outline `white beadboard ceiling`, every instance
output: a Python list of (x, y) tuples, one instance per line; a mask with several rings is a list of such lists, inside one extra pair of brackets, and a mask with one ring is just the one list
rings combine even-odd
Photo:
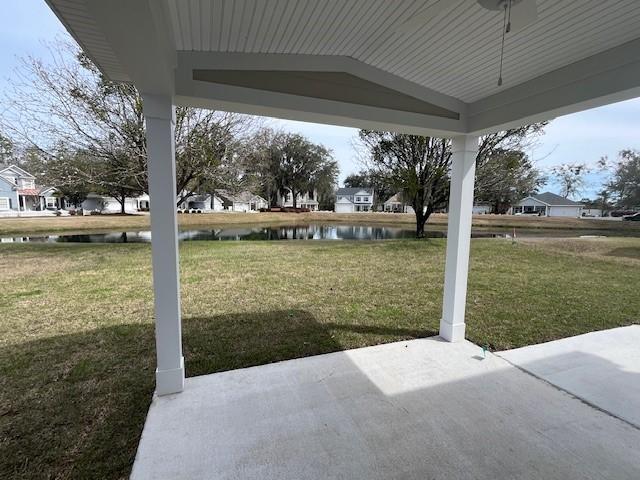
[[(247, 53), (274, 53), (348, 56), (421, 85), (468, 102), (472, 102), (500, 91), (497, 82), (502, 21), (501, 13), (484, 10), (473, 0), (441, 0), (456, 3), (448, 13), (431, 19), (421, 28), (406, 34), (397, 33), (393, 28), (421, 11), (435, 0), (167, 0), (174, 30), (177, 50)], [(502, 88), (513, 86), (579, 60), (640, 37), (640, 0), (538, 0), (539, 21), (506, 37)]]
[(99, 68), (113, 80), (120, 81), (126, 81), (130, 80), (110, 46), (106, 38), (89, 12), (84, 2), (80, 0), (48, 0), (47, 3), (59, 19), (74, 38), (84, 49), (85, 53), (89, 55)]

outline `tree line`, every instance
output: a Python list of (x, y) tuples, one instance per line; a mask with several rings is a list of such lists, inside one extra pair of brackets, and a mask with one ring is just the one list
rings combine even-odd
[[(4, 163), (15, 163), (35, 175), (41, 185), (54, 186), (61, 195), (72, 203), (81, 203), (90, 192), (112, 197), (119, 202), (124, 214), (126, 197), (135, 197), (148, 192), (147, 151), (142, 98), (133, 85), (112, 82), (105, 78), (86, 55), (73, 44), (58, 43), (51, 50), (51, 61), (47, 63), (30, 57), (22, 62), (1, 126), (6, 135), (1, 135)], [(326, 208), (337, 181), (338, 168), (330, 150), (299, 135), (282, 132), (265, 127), (256, 117), (187, 107), (175, 107), (175, 143), (177, 206), (192, 195), (211, 194), (220, 188), (230, 192), (249, 190), (262, 195), (274, 204), (278, 194), (292, 193), (294, 205), (298, 194), (316, 191)]]
[[(79, 204), (92, 192), (116, 198), (124, 213), (125, 199), (148, 192), (146, 135), (142, 99), (133, 85), (109, 82), (76, 45), (59, 42), (51, 47), (51, 62), (30, 58), (24, 60), (13, 82), (14, 89), (5, 99), (7, 106), (0, 121), (0, 162), (17, 164), (36, 175), (40, 185), (54, 186), (70, 203)], [(255, 117), (188, 107), (176, 107), (175, 143), (177, 206), (192, 195), (211, 194), (220, 188), (231, 192), (251, 189), (275, 205), (279, 195), (290, 194), (296, 207), (298, 194), (317, 193), (320, 209), (332, 209), (339, 168), (330, 150), (299, 135), (270, 129)], [(423, 236), (425, 224), (432, 213), (447, 206), (452, 145), (446, 139), (367, 130), (359, 130), (357, 147), (362, 155), (363, 170), (346, 178), (345, 186), (374, 188), (377, 206), (396, 193), (416, 212), (416, 236)], [(549, 179), (525, 153), (544, 131), (544, 122), (481, 136), (476, 163), (475, 200), (490, 205), (494, 213), (504, 213), (520, 199), (539, 190)], [(600, 194), (604, 204), (628, 207), (640, 205), (638, 151), (624, 150), (615, 163), (603, 157), (599, 168), (613, 172)], [(584, 163), (559, 165), (550, 171), (566, 197), (577, 195), (585, 185), (584, 175), (590, 171)]]

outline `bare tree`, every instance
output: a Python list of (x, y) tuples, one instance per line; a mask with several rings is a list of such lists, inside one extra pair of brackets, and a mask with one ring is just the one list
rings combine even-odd
[[(8, 99), (8, 115), (1, 126), (7, 129), (24, 143), (38, 149), (45, 159), (53, 161), (60, 150), (77, 152), (91, 161), (74, 165), (75, 173), (85, 179), (98, 191), (112, 195), (120, 202), (124, 211), (123, 197), (148, 191), (146, 138), (142, 99), (133, 85), (112, 82), (105, 78), (85, 54), (72, 43), (59, 41), (49, 46), (50, 60), (46, 63), (39, 59), (29, 57), (22, 61)], [(234, 152), (244, 132), (252, 127), (253, 120), (246, 116), (178, 106), (176, 110), (176, 162), (178, 203), (191, 194), (236, 177), (237, 171), (231, 164), (239, 158)]]
[(580, 194), (584, 188), (586, 183), (585, 176), (590, 170), (585, 163), (569, 163), (556, 166), (551, 169), (551, 173), (560, 185), (561, 193), (560, 193), (564, 198), (573, 197)]

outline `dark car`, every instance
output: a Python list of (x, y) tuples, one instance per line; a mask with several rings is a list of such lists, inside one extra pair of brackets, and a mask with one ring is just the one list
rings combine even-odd
[(638, 212), (631, 215), (629, 215), (623, 216), (622, 220), (625, 221), (640, 221), (640, 212)]
[(611, 218), (612, 217), (622, 217), (630, 215), (634, 215), (636, 212), (633, 210), (615, 210), (610, 213)]

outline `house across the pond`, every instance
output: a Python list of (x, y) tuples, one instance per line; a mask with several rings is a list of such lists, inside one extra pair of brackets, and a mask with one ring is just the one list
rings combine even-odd
[(334, 206), (334, 212), (339, 213), (368, 212), (373, 209), (374, 197), (374, 190), (370, 188), (358, 188), (339, 188), (336, 193), (336, 200)]
[(548, 191), (543, 193), (530, 195), (522, 200), (512, 207), (512, 214), (517, 215), (535, 215), (551, 217), (571, 217), (576, 218), (581, 217), (582, 213), (583, 205)]
[(222, 211), (247, 212), (256, 211), (268, 207), (268, 203), (264, 198), (249, 191), (232, 192), (220, 189), (211, 194), (201, 194), (188, 196), (182, 201), (178, 207), (179, 211), (217, 212)]
[[(308, 209), (311, 211), (317, 211), (319, 206), (317, 190), (300, 193), (296, 193), (296, 207), (299, 208)], [(277, 203), (278, 207), (292, 208), (294, 206), (292, 194), (290, 189), (286, 189), (286, 194), (282, 196), (281, 192), (277, 192)]]
[(413, 206), (406, 204), (403, 200), (401, 193), (396, 193), (384, 202), (383, 207), (385, 212), (398, 213), (414, 213)]
[(35, 181), (35, 177), (28, 172), (15, 165), (11, 165), (0, 170), (0, 213), (5, 215), (16, 214), (20, 212), (43, 212), (49, 209), (57, 209), (57, 199), (54, 195), (54, 189), (38, 187)]

